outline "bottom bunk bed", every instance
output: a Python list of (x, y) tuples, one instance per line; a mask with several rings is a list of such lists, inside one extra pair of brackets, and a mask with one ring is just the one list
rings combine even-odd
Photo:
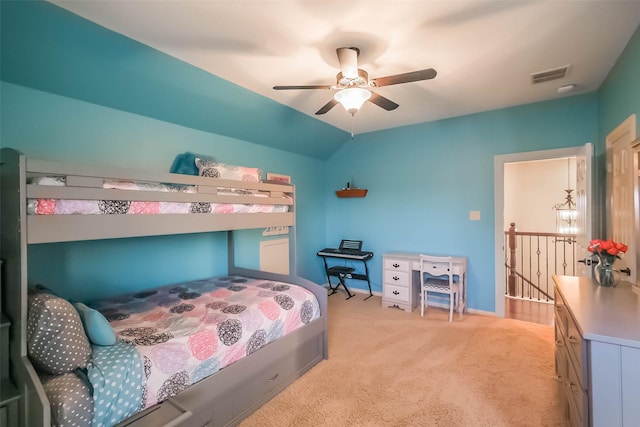
[(318, 298), (306, 288), (293, 283), (236, 276), (224, 276), (175, 284), (95, 302), (88, 306), (81, 303), (72, 303), (42, 288), (29, 290), (27, 333), (28, 355), (37, 370), (51, 408), (51, 426), (93, 426), (224, 425), (235, 424), (323, 358), (323, 331)]
[[(8, 362), (5, 348), (1, 362), (9, 365), (10, 379), (20, 393), (19, 410), (11, 415), (7, 425), (23, 427), (58, 425), (179, 426), (224, 426), (237, 424), (327, 356), (327, 289), (295, 275), (295, 217), (292, 212), (223, 214), (225, 218), (199, 212), (176, 215), (98, 215), (67, 215), (53, 220), (29, 217), (29, 202), (40, 189), (28, 185), (28, 175), (35, 173), (67, 175), (67, 182), (90, 183), (89, 187), (68, 185), (48, 192), (57, 199), (90, 200), (109, 195), (114, 201), (129, 198), (156, 199), (155, 194), (133, 195), (110, 189), (107, 194), (95, 181), (103, 177), (161, 183), (170, 182), (211, 187), (228, 187), (230, 182), (198, 177), (177, 177), (173, 174), (145, 174), (138, 171), (131, 175), (118, 170), (76, 167), (48, 162), (30, 161), (13, 150), (2, 149), (2, 176), (1, 207), (2, 311), (11, 323)], [(81, 304), (35, 287), (28, 279), (28, 248), (30, 244), (217, 231), (228, 230), (228, 267), (227, 276), (181, 283), (105, 301)], [(290, 275), (280, 275), (236, 266), (233, 229), (259, 228), (283, 224), (290, 227)], [(251, 183), (252, 189), (287, 193), (294, 200), (293, 187)], [(106, 366), (126, 353), (132, 358), (127, 368), (117, 364), (111, 375)], [(63, 334), (72, 334), (71, 352), (61, 348)], [(51, 331), (59, 324), (71, 325), (70, 331)], [(199, 194), (194, 201), (225, 197)], [(71, 404), (63, 389), (74, 388)], [(109, 330), (117, 343), (109, 345), (100, 340), (111, 340)], [(282, 198), (275, 196), (269, 203), (280, 204)], [(61, 304), (72, 309), (58, 314)], [(190, 201), (181, 193), (180, 200)], [(140, 221), (148, 222), (141, 230)]]

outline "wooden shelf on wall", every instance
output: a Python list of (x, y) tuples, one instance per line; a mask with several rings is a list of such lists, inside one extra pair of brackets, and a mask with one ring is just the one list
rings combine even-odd
[(343, 198), (366, 197), (368, 190), (366, 189), (347, 189), (343, 190), (337, 190), (336, 193), (337, 197), (342, 198)]

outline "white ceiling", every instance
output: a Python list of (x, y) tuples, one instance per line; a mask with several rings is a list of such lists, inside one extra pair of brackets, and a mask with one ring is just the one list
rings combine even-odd
[[(598, 89), (640, 23), (640, 1), (593, 0), (511, 1), (480, 0), (466, 1), (416, 1), (210, 0), (140, 0), (134, 1), (100, 0), (86, 1), (50, 0), (56, 4), (92, 21), (203, 69), (215, 75), (344, 130), (361, 133), (585, 93)], [(433, 80), (376, 88), (376, 92), (401, 105), (395, 111), (386, 111), (368, 102), (355, 116), (355, 120), (339, 105), (321, 117), (313, 114), (333, 96), (333, 91), (317, 90), (273, 91), (273, 85), (333, 84), (339, 68), (335, 48), (354, 45), (360, 49), (359, 65), (373, 78), (429, 68), (437, 69), (438, 75)], [(563, 79), (532, 85), (530, 74), (569, 65), (569, 74)], [(576, 84), (575, 91), (558, 95), (557, 88), (568, 84)]]

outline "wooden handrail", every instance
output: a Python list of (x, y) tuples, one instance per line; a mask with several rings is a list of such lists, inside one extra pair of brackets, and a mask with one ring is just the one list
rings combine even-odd
[[(516, 231), (515, 230), (514, 235), (523, 236), (531, 236), (550, 237), (567, 238), (574, 237), (577, 235), (573, 234), (559, 233), (537, 232), (520, 232)], [(509, 231), (505, 231), (506, 235), (510, 234)]]
[[(507, 285), (506, 294), (512, 296), (523, 296), (535, 294), (548, 301), (553, 300), (550, 283), (550, 275), (555, 274), (567, 274), (567, 267), (569, 267), (569, 274), (575, 273), (575, 246), (567, 253), (567, 245), (575, 242), (576, 234), (540, 232), (521, 232), (516, 230), (516, 224), (512, 222), (509, 228), (505, 233), (505, 256), (505, 269), (508, 269), (507, 276)], [(546, 284), (540, 280), (547, 280)], [(562, 245), (559, 250), (557, 245)], [(526, 275), (527, 270), (530, 277)], [(522, 244), (522, 248), (517, 247)]]

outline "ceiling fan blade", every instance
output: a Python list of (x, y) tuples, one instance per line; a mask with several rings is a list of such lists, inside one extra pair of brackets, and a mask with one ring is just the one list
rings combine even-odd
[(320, 109), (314, 114), (319, 115), (321, 115), (326, 113), (331, 110), (334, 106), (338, 104), (338, 102), (334, 99), (332, 99), (328, 102)]
[(371, 96), (369, 99), (369, 101), (378, 106), (388, 111), (396, 109), (400, 105), (376, 93), (371, 92)]
[(341, 71), (344, 78), (350, 79), (354, 79), (358, 77), (358, 69), (357, 58), (359, 54), (359, 50), (355, 48), (344, 47), (336, 49), (339, 63), (340, 63)]
[(276, 90), (294, 90), (315, 89), (330, 89), (333, 87), (330, 85), (292, 85), (290, 86), (274, 86), (273, 89)]
[(374, 79), (370, 81), (371, 86), (376, 87), (380, 87), (399, 84), (412, 82), (433, 79), (438, 74), (434, 69), (430, 68), (431, 69), (427, 69), (378, 78)]

